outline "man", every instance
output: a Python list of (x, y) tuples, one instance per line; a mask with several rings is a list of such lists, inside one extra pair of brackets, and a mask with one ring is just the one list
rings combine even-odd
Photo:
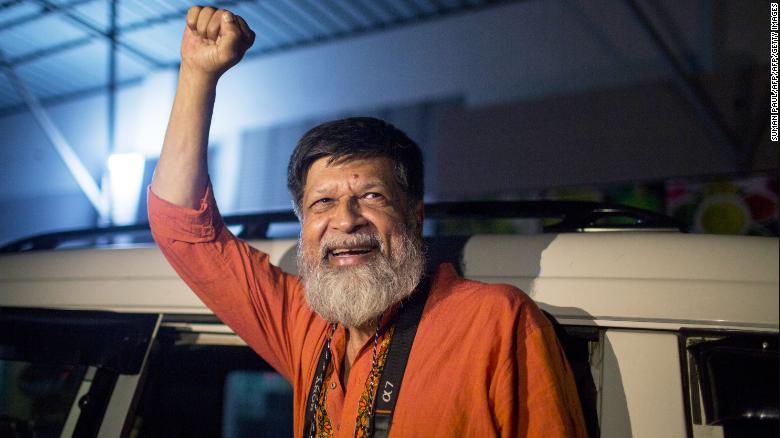
[[(379, 436), (389, 427), (390, 435), (431, 437), (477, 436), (577, 437), (585, 435), (576, 389), (550, 324), (526, 295), (511, 286), (482, 284), (460, 278), (448, 264), (425, 276), (421, 238), (423, 183), (422, 157), (419, 148), (399, 130), (377, 119), (355, 118), (326, 123), (309, 131), (299, 142), (288, 167), (288, 183), (302, 227), (298, 259), (300, 278), (269, 264), (268, 256), (237, 240), (221, 222), (208, 181), (206, 158), (207, 137), (218, 78), (238, 62), (255, 38), (243, 19), (224, 10), (194, 7), (187, 14), (179, 82), (161, 157), (152, 182), (149, 204), (150, 222), (162, 252), (199, 297), (261, 356), (293, 384), (294, 395), (294, 425), (296, 436)], [(378, 408), (391, 399), (395, 406)]]

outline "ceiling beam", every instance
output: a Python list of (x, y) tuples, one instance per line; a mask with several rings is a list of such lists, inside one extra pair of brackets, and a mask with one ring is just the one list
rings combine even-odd
[(347, 28), (351, 25), (343, 20), (343, 19), (335, 17), (318, 1), (314, 1), (307, 4), (308, 8), (304, 8), (300, 5), (296, 5), (302, 10), (305, 9), (305, 12), (326, 27), (330, 29), (335, 33), (344, 33), (343, 29)]
[(22, 3), (23, 0), (5, 0), (7, 1), (0, 2), (0, 10), (12, 7)]
[(384, 0), (375, 0), (374, 3), (376, 5), (391, 17), (391, 22), (398, 22), (403, 20), (404, 18), (401, 12), (394, 6), (390, 3)]
[[(85, 19), (75, 12), (69, 9), (60, 9), (58, 12), (66, 19), (91, 34), (100, 38), (104, 39), (110, 43), (116, 40), (116, 47), (129, 54), (135, 57), (149, 65), (158, 68), (163, 67), (163, 63), (131, 45), (121, 41), (113, 36), (109, 33), (104, 31), (97, 26)], [(53, 8), (57, 8), (56, 4), (52, 3), (48, 0), (31, 0), (44, 7)]]
[[(488, 0), (482, 4), (463, 2), (456, 6), (445, 6), (441, 0), (428, 0), (436, 11), (421, 14), (409, 19), (387, 23), (379, 21), (373, 25), (366, 26), (358, 22), (352, 11), (344, 10), (338, 3), (327, 0), (308, 0), (313, 3), (301, 3), (311, 7), (313, 15), (323, 16), (322, 9), (326, 9), (335, 16), (326, 20), (332, 23), (336, 21), (342, 22), (349, 30), (338, 30), (328, 35), (312, 38), (303, 38), (252, 50), (246, 56), (255, 57), (297, 48), (326, 43), (406, 25), (411, 25), (432, 19), (491, 7), (502, 4), (515, 3), (525, 0)], [(90, 32), (88, 36), (41, 49), (36, 51), (19, 55), (7, 61), (13, 67), (68, 50), (72, 50), (90, 43), (97, 37), (111, 42), (111, 36), (93, 24), (66, 9), (95, 0), (74, 0), (59, 6), (47, 0), (27, 0), (37, 3), (51, 12), (62, 12), (67, 18)], [(183, 9), (130, 23), (117, 29), (116, 34), (118, 48), (127, 52), (147, 58), (151, 58), (134, 47), (122, 42), (121, 38), (123, 34), (139, 31), (155, 25), (163, 24), (183, 18), (189, 8)], [(258, 3), (262, 0), (218, 0), (212, 3), (217, 8), (228, 8), (245, 4)], [(148, 59), (148, 64), (158, 68), (176, 68), (179, 62), (163, 63), (155, 59)], [(13, 112), (14, 108), (0, 108), (1, 113)], [(74, 96), (82, 94), (77, 91)], [(275, 31), (280, 34), (285, 31)]]
[(362, 18), (366, 18), (373, 25), (377, 23), (383, 23), (382, 18), (373, 10), (370, 7), (359, 1), (349, 2), (349, 7), (356, 12), (362, 16)]
[[(133, 22), (119, 28), (117, 33), (122, 34), (144, 29), (154, 25), (164, 24), (174, 20), (183, 19), (190, 8), (183, 8), (176, 11), (160, 15), (155, 17)], [(258, 0), (222, 0), (218, 1), (209, 2), (210, 6), (218, 8), (227, 8), (247, 3), (252, 3)]]
[[(106, 91), (107, 85), (105, 82), (95, 86), (91, 86), (39, 99), (42, 106), (48, 106), (79, 99), (86, 97), (103, 95)], [(15, 104), (0, 108), (0, 118), (20, 113), (27, 110), (28, 107), (23, 104)], [(117, 88), (121, 89), (125, 87), (135, 86), (142, 83), (144, 78), (143, 76), (139, 76), (121, 80), (117, 82)], [(4, 66), (0, 65), (0, 69)]]
[(401, 4), (402, 2), (414, 15), (418, 16), (423, 15), (427, 15), (428, 13), (423, 8), (419, 6), (419, 4), (414, 1), (410, 0), (401, 0)]
[(288, 17), (275, 10), (275, 8), (268, 6), (268, 2), (262, 2), (257, 4), (257, 8), (262, 8), (262, 14), (264, 19), (267, 18), (267, 23), (272, 23), (279, 31), (284, 33), (283, 36), (293, 41), (308, 40), (312, 38), (307, 35), (307, 31)]
[(704, 88), (693, 76), (688, 74), (683, 63), (677, 59), (672, 49), (666, 42), (648, 16), (635, 0), (624, 0), (633, 14), (635, 19), (655, 46), (657, 51), (662, 59), (667, 65), (671, 71), (673, 80), (680, 92), (691, 107), (695, 115), (704, 126), (706, 132), (713, 141), (731, 153), (735, 163), (739, 162), (741, 151), (740, 143), (728, 127), (722, 114), (713, 100)]
[[(300, 41), (283, 43), (261, 50), (255, 50), (252, 54), (257, 56), (329, 41), (341, 39), (374, 31), (384, 30), (391, 26), (402, 25), (408, 23), (417, 23), (424, 20), (442, 16), (451, 15), (479, 8), (477, 4), (472, 5), (466, 2), (454, 7), (444, 7), (440, 0), (429, 0), (436, 9), (433, 13), (421, 14), (409, 20), (396, 21), (392, 23), (379, 23), (367, 27), (359, 24), (334, 2), (327, 6), (352, 28), (347, 31), (336, 31), (333, 35)], [(121, 41), (121, 35), (142, 30), (154, 25), (163, 24), (184, 17), (188, 9), (181, 9), (174, 12), (163, 14), (159, 16), (130, 23), (117, 29), (118, 47), (134, 55), (143, 57), (143, 61), (157, 68), (174, 66), (178, 63), (166, 64), (143, 53), (139, 50)], [(105, 38), (110, 40), (110, 36), (82, 18), (77, 17), (80, 26), (84, 27), (81, 22), (89, 27), (90, 36), (63, 43), (18, 56), (8, 61), (13, 67), (67, 50), (71, 50), (88, 44), (96, 37)], [(30, 0), (42, 5), (42, 12), (33, 16), (29, 19), (39, 19), (49, 13), (63, 11), (76, 6), (96, 0), (75, 0), (58, 6), (46, 0)], [(260, 0), (221, 0), (213, 2), (213, 6), (220, 8), (227, 8), (243, 4), (258, 2)], [(481, 7), (487, 7), (499, 4), (517, 2), (522, 0), (489, 0)], [(15, 20), (8, 20), (7, 24), (0, 22), (0, 34), (8, 24), (13, 26)]]
[[(1, 22), (0, 23), (0, 33), (21, 25), (44, 18), (49, 15), (60, 11), (61, 10), (67, 10), (83, 4), (93, 2), (98, 0), (73, 0), (66, 3), (52, 5), (54, 7), (42, 6), (38, 12), (21, 16)], [(0, 5), (0, 9), (2, 9), (4, 5)], [(14, 2), (8, 2), (9, 5)]]
[[(90, 32), (89, 36), (68, 41), (17, 56), (7, 61), (14, 67), (64, 51), (78, 48), (91, 43), (96, 37), (111, 38), (108, 34), (97, 29), (97, 32)], [(157, 17), (133, 22), (121, 27), (116, 30), (117, 40), (124, 34), (144, 29), (154, 25), (166, 23), (184, 17), (188, 9), (182, 9), (171, 13), (163, 14)], [(0, 34), (9, 27), (20, 25), (19, 20), (25, 22), (33, 21), (42, 18), (51, 13), (63, 10), (97, 0), (75, 0), (49, 9), (44, 5), (41, 12), (0, 23)], [(257, 0), (223, 0), (212, 3), (215, 7), (224, 8), (252, 2)], [(151, 62), (143, 61), (158, 67), (164, 66), (161, 61), (149, 57)]]
[(338, 17), (338, 19), (346, 24), (349, 28), (348, 34), (357, 31), (361, 31), (367, 27), (362, 24), (352, 11), (346, 9), (337, 3), (334, 3), (333, 0), (321, 0), (320, 4), (324, 4), (323, 8), (325, 8), (333, 14)]
[(117, 120), (117, 82), (118, 78), (117, 51), (118, 41), (116, 36), (118, 16), (118, 4), (119, 0), (109, 0), (110, 4), (109, 15), (109, 34), (111, 43), (108, 52), (108, 73), (107, 96), (107, 125), (108, 153), (113, 154), (115, 150), (115, 135)]
[[(328, 35), (307, 40), (294, 41), (264, 48), (250, 50), (244, 57), (249, 58), (254, 58), (298, 48), (327, 43), (368, 34), (417, 24), (437, 18), (456, 15), (494, 7), (496, 6), (522, 2), (528, 0), (487, 0), (481, 5), (468, 3), (464, 1), (461, 5), (449, 7), (408, 19), (391, 22), (380, 22), (369, 26), (365, 26), (357, 22), (353, 12), (343, 9), (331, 0), (320, 0), (321, 4), (327, 7), (345, 21), (349, 21), (353, 28), (346, 32), (339, 32)], [(436, 1), (432, 4), (442, 7), (441, 2)], [(179, 63), (172, 63), (169, 67), (174, 68)]]
[(107, 217), (108, 212), (101, 190), (85, 166), (64, 136), (54, 123), (38, 99), (28, 88), (24, 82), (16, 73), (12, 66), (6, 60), (4, 54), (0, 50), (0, 66), (17, 92), (24, 101), (34, 118), (69, 171), (84, 194), (101, 217)]
[(290, 6), (291, 5), (284, 2), (280, 2), (276, 3), (273, 3), (279, 15), (286, 17), (291, 21), (298, 24), (297, 28), (303, 28), (311, 34), (318, 34), (327, 33), (329, 29), (323, 29), (322, 24), (317, 22), (304, 10)]
[(9, 59), (8, 62), (14, 67), (40, 59), (49, 56), (84, 46), (95, 40), (95, 36), (88, 36), (47, 47), (15, 57)]
[(335, 22), (332, 18), (325, 15), (313, 4), (309, 4), (305, 6), (300, 2), (290, 2), (285, 4), (286, 8), (294, 13), (298, 17), (307, 23), (306, 25), (318, 29), (318, 33), (338, 32), (342, 26)]

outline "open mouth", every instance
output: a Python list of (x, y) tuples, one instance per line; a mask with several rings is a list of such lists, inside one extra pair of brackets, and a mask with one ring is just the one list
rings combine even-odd
[(366, 234), (355, 234), (357, 235), (346, 236), (338, 238), (326, 238), (321, 247), (323, 260), (326, 263), (332, 266), (349, 266), (361, 264), (367, 262), (381, 252), (382, 242), (377, 236)]
[(353, 246), (345, 246), (328, 248), (325, 253), (325, 257), (328, 263), (333, 266), (350, 266), (364, 263), (366, 262), (375, 255), (379, 248), (377, 245), (365, 244), (361, 244)]
[(371, 252), (376, 248), (372, 247), (359, 247), (357, 248), (336, 248), (328, 251), (328, 255), (334, 257), (345, 257), (358, 256), (367, 254)]

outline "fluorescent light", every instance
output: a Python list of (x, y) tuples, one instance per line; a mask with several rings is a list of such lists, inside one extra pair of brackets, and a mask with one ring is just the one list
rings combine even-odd
[(135, 223), (144, 170), (145, 160), (142, 154), (134, 153), (119, 153), (110, 155), (108, 159), (108, 168), (110, 181), (109, 185), (110, 189), (110, 216), (113, 223), (117, 225), (123, 225)]

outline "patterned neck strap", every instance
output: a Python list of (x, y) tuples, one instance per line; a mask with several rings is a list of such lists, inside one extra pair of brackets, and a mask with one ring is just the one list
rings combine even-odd
[[(368, 378), (367, 386), (359, 402), (355, 433), (356, 437), (374, 436), (378, 438), (387, 436), (390, 426), (393, 412), (411, 347), (429, 292), (429, 279), (424, 277), (417, 289), (408, 302), (403, 303), (395, 322), (384, 334), (380, 343), (379, 330), (382, 316), (377, 319), (372, 356), (372, 363)], [(307, 401), (303, 434), (304, 438), (319, 436), (332, 436), (332, 429), (325, 423), (329, 423), (325, 410), (327, 391), (323, 389), (331, 359), (330, 345), (337, 325), (333, 324), (320, 356)], [(382, 388), (384, 394), (375, 409), (374, 405), (378, 388)], [(394, 332), (398, 332), (399, 341), (397, 346), (391, 344), (395, 339)], [(318, 417), (326, 419), (318, 431)], [(386, 359), (390, 369), (384, 373)]]
[[(308, 421), (312, 401), (316, 400), (313, 414), (319, 420), (320, 414), (317, 409), (324, 410), (327, 400), (327, 389), (323, 389), (324, 380), (325, 380), (331, 357), (330, 348), (334, 334), (337, 328), (338, 323), (333, 323), (330, 328), (329, 334), (323, 349), (324, 354), (318, 364), (319, 373), (315, 379), (312, 395), (309, 400), (310, 404), (307, 414), (307, 426), (306, 436), (310, 438), (317, 436), (317, 425), (321, 421)], [(360, 417), (365, 416), (370, 419), (372, 415), (376, 381), (381, 371), (378, 365), (378, 357), (379, 335), (383, 313), (376, 320), (376, 324), (373, 342), (372, 361), (368, 381), (367, 396), (368, 402), (366, 411), (361, 410), (359, 400), (358, 413), (358, 417), (356, 421), (356, 435), (364, 436), (368, 431)], [(321, 433), (318, 436), (326, 435), (330, 435)]]
[(380, 326), (383, 314), (380, 314), (376, 321), (376, 325), (373, 344), (372, 361), (369, 377), (368, 403), (367, 410), (368, 417), (370, 418), (372, 414), (374, 397), (375, 397), (375, 379), (371, 378), (373, 373), (378, 373), (377, 351), (379, 339), (379, 334)]

